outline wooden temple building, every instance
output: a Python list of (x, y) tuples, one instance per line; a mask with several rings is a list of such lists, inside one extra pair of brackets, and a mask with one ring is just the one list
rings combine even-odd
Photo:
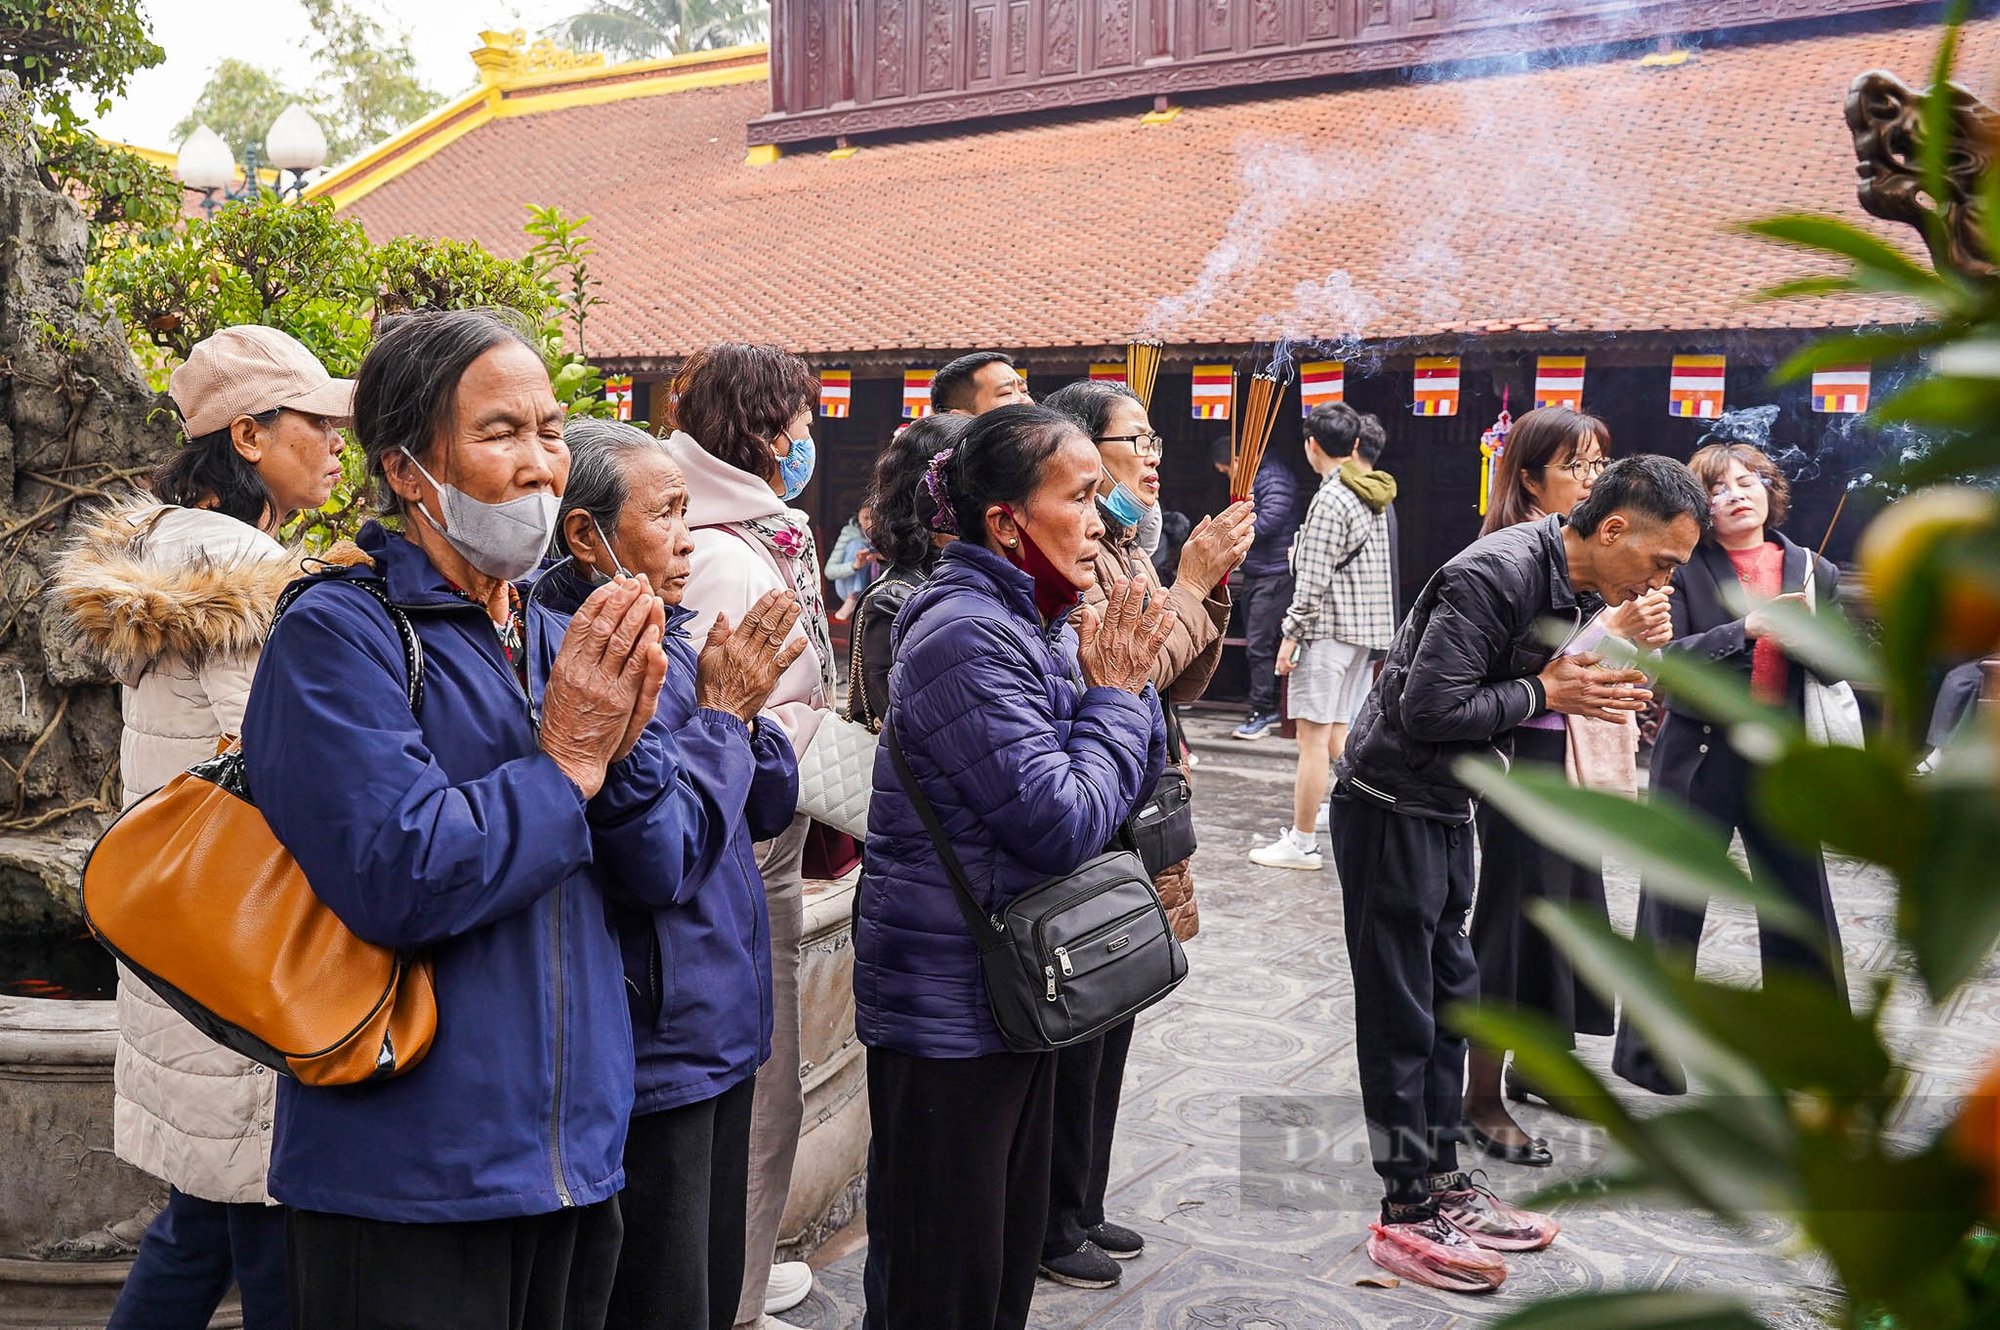
[[(1224, 500), (1207, 448), (1226, 423), (1200, 416), (1190, 390), (1196, 366), (1260, 367), (1283, 353), (1384, 420), (1399, 484), (1405, 579), (1422, 577), (1476, 533), (1481, 437), (1500, 411), (1571, 391), (1611, 425), (1616, 451), (1688, 454), (1722, 411), (1774, 406), (1770, 442), (1796, 466), (1793, 534), (1816, 543), (1844, 485), (1880, 454), (1854, 411), (1893, 386), (1897, 366), (1862, 367), (1838, 381), (1772, 387), (1768, 370), (1824, 330), (1907, 319), (1894, 301), (1843, 297), (1769, 304), (1759, 292), (1816, 269), (1806, 256), (1740, 233), (1742, 221), (1787, 210), (1837, 213), (1907, 246), (1910, 234), (1864, 217), (1855, 203), (1855, 144), (1842, 108), (1856, 74), (1883, 67), (1921, 85), (1941, 34), (1938, 5), (1852, 0), (773, 0), (773, 41), (764, 45), (619, 66), (488, 32), (477, 89), (314, 185), (379, 241), (404, 232), (467, 237), (518, 255), (529, 202), (589, 216), (604, 304), (588, 319), (588, 354), (633, 381), (636, 416), (665, 418), (664, 380), (692, 349), (719, 338), (780, 342), (852, 387), (816, 426), (823, 460), (804, 502), (827, 539), (857, 504), (872, 456), (905, 415), (906, 381), (969, 349), (1009, 351), (1038, 393), (1121, 357), (1135, 333), (1166, 343), (1152, 419), (1166, 436), (1165, 503), (1198, 516)], [(2000, 53), (2000, 21), (1983, 6), (1966, 29), (1960, 68), (1983, 76)], [(1271, 447), (1297, 449), (1300, 387), (1293, 385)], [(1866, 505), (1852, 502), (1830, 552), (1844, 556)]]

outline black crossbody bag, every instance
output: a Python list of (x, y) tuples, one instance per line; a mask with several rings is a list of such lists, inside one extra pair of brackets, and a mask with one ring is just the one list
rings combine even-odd
[(1162, 705), (1166, 721), (1169, 762), (1149, 796), (1135, 809), (1128, 825), (1140, 857), (1149, 873), (1156, 879), (1163, 871), (1192, 857), (1198, 848), (1191, 805), (1191, 786), (1185, 771), (1180, 768), (1184, 750), (1184, 738), (1178, 718), (1163, 698)]
[(933, 807), (914, 776), (891, 727), (885, 726), (882, 739), (954, 888), (954, 895), (978, 950), (991, 1012), (1006, 1044), (1016, 1052), (1042, 1052), (1087, 1041), (1163, 998), (1187, 976), (1187, 962), (1144, 865), (1133, 848), (1119, 848), (1092, 858), (1072, 872), (1036, 885), (1012, 899), (998, 915), (983, 912)]

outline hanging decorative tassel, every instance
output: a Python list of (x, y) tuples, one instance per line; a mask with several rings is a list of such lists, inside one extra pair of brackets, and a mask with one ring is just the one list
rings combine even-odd
[(1498, 470), (1512, 422), (1508, 408), (1509, 390), (1503, 384), (1503, 406), (1495, 422), (1482, 434), (1480, 442), (1481, 466), (1479, 481), (1477, 511), (1482, 518), (1487, 514), (1497, 479)]

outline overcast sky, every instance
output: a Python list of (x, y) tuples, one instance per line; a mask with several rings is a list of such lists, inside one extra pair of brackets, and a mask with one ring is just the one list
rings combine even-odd
[[(169, 131), (190, 109), (216, 64), (227, 56), (261, 64), (291, 88), (306, 86), (313, 70), (302, 45), (310, 33), (304, 12), (294, 0), (141, 0), (154, 39), (166, 52), (164, 63), (134, 75), (128, 95), (93, 125), (103, 137), (166, 150), (175, 149)], [(398, 5), (394, 13), (379, 0), (355, 0), (392, 30), (408, 29), (423, 81), (439, 92), (455, 93), (470, 87), (477, 77), (468, 53), (479, 45), (477, 32), (487, 29), (525, 28), (531, 33), (585, 6), (585, 0), (422, 0)]]

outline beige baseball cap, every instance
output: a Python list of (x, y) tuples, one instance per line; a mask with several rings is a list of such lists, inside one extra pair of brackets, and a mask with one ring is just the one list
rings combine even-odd
[(234, 419), (283, 407), (344, 422), (351, 418), (354, 380), (332, 378), (308, 348), (282, 330), (262, 325), (238, 325), (221, 330), (193, 346), (185, 362), (171, 373), (169, 392), (182, 416), (186, 434), (191, 440), (227, 428)]

